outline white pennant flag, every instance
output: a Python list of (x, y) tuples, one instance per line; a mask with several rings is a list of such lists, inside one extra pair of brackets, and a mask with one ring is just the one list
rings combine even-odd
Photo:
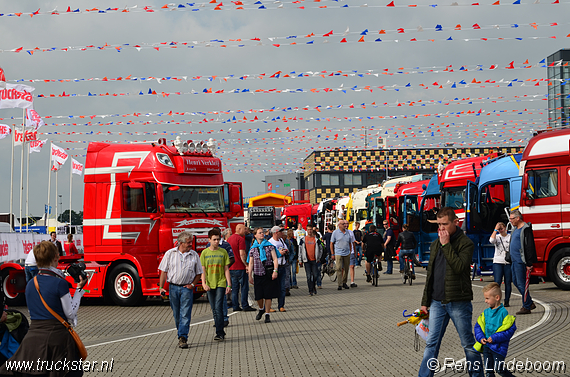
[(6, 83), (4, 88), (0, 88), (0, 109), (15, 108), (29, 108), (33, 106), (33, 97), (31, 93), (35, 88), (26, 85), (18, 84), (10, 84)]
[(43, 120), (35, 110), (31, 108), (27, 109), (26, 110), (26, 127), (33, 127), (36, 131), (40, 128), (45, 124)]
[(44, 139), (46, 140), (35, 140), (31, 141), (29, 146), (30, 148), (30, 154), (34, 152), (38, 152), (38, 154), (41, 150), (41, 149), (47, 141), (49, 139)]
[(0, 124), (0, 139), (2, 139), (6, 137), (11, 134), (11, 129), (8, 125), (2, 124)]
[(16, 127), (14, 128), (15, 136), (14, 145), (17, 146), (21, 145), (23, 140), (26, 142), (31, 142), (29, 141), (37, 140), (37, 131), (26, 130), (23, 134), (21, 128)]
[(57, 145), (52, 144), (51, 147), (51, 158), (54, 162), (60, 165), (54, 170), (58, 170), (60, 166), (64, 164), (70, 156), (61, 148), (56, 146)]
[(72, 172), (73, 174), (82, 175), (84, 166), (80, 163), (74, 159), (72, 157)]

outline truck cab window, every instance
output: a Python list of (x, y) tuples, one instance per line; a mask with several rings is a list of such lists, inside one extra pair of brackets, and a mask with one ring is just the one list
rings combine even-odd
[(529, 172), (529, 183), (528, 192), (530, 198), (545, 198), (550, 197), (557, 196), (558, 178), (558, 173), (557, 169), (548, 169), (544, 170), (537, 170)]
[(125, 211), (142, 212), (146, 212), (145, 207), (145, 202), (144, 187), (141, 183), (136, 184), (136, 186), (130, 183), (123, 183), (123, 202)]
[(465, 201), (465, 189), (462, 187), (455, 188), (444, 189), (442, 192), (442, 202), (443, 202), (442, 206), (450, 207), (454, 209), (463, 209)]
[(508, 182), (501, 182), (487, 185), (483, 187), (480, 192), (479, 209), (479, 214), (481, 219), (485, 219), (485, 221), (481, 221), (477, 224), (486, 232), (492, 232), (497, 222), (508, 223), (508, 217), (505, 209), (510, 209), (510, 187)]
[(195, 212), (199, 213), (210, 212), (223, 212), (224, 208), (223, 191), (222, 187), (198, 187), (167, 185), (163, 185), (165, 213), (178, 213)]

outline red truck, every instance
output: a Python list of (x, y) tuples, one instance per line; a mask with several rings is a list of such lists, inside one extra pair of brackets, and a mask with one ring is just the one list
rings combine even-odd
[[(122, 306), (131, 306), (139, 304), (148, 296), (158, 296), (159, 264), (165, 252), (174, 246), (178, 234), (186, 230), (191, 231), (195, 236), (194, 249), (200, 252), (208, 244), (207, 233), (213, 226), (223, 229), (236, 223), (236, 219), (243, 217), (242, 188), (241, 183), (224, 183), (220, 158), (215, 157), (205, 144), (189, 142), (169, 147), (164, 138), (155, 143), (147, 144), (111, 144), (94, 142), (89, 144), (85, 166), (84, 191), (84, 255), (62, 258), (58, 267), (63, 270), (71, 263), (82, 257), (87, 267), (88, 279), (86, 297), (105, 297)], [(17, 287), (25, 286), (23, 268), (19, 263), (3, 264), (3, 269), (11, 269), (9, 284), (13, 296)], [(202, 287), (195, 287), (195, 296), (202, 296)]]
[(534, 264), (533, 275), (544, 277), (548, 276), (560, 289), (570, 290), (570, 134), (570, 130), (563, 129), (540, 133), (532, 138), (525, 149), (520, 164), (519, 174), (522, 178), (520, 209), (525, 222), (531, 223), (534, 235), (538, 262)]

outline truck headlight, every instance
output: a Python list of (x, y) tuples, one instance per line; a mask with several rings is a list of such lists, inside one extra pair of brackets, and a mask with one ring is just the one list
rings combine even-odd
[(172, 168), (176, 168), (175, 167), (168, 155), (163, 153), (156, 153), (156, 156), (159, 162), (164, 165)]

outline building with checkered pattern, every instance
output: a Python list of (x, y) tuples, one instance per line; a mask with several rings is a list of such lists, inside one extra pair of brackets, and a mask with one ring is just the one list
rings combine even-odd
[(439, 148), (389, 149), (345, 150), (340, 149), (321, 151), (314, 151), (304, 159), (304, 171), (305, 189), (309, 190), (311, 203), (316, 204), (326, 199), (343, 197), (370, 185), (382, 183), (388, 177), (392, 178), (398, 176), (421, 174), (436, 174), (439, 164), (445, 165), (455, 160), (474, 156), (487, 155), (493, 152), (508, 154), (521, 152), (525, 147), (519, 146), (501, 147), (453, 148), (449, 147)]

